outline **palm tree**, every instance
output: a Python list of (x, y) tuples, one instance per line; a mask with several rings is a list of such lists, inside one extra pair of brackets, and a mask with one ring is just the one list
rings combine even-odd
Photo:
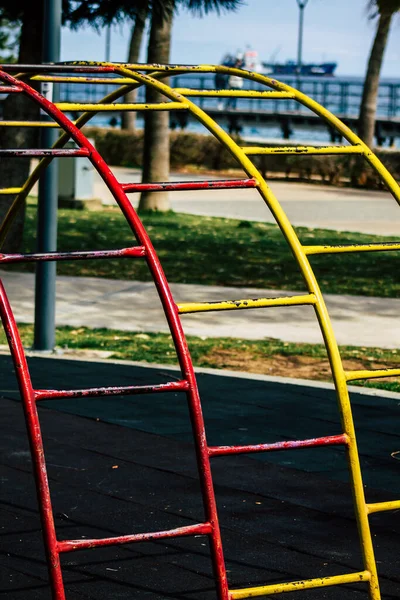
[[(22, 64), (37, 63), (42, 62), (42, 40), (44, 5), (43, 1), (27, 3), (23, 0), (2, 0), (0, 8), (0, 19), (5, 19), (11, 24), (15, 24), (20, 28), (18, 58), (18, 62)], [(10, 94), (3, 102), (3, 120), (33, 121), (38, 120), (39, 114), (39, 107), (23, 94)], [(21, 187), (29, 175), (30, 159), (26, 157), (16, 159), (3, 157), (0, 162), (0, 176), (2, 188), (13, 187)], [(38, 128), (10, 127), (2, 127), (0, 133), (0, 148), (31, 147), (38, 147)], [(2, 251), (15, 252), (20, 250), (24, 226), (25, 214), (25, 203), (19, 211), (15, 218), (4, 245), (2, 247)], [(4, 218), (14, 197), (0, 194), (0, 222)]]
[[(142, 43), (143, 36), (149, 10), (149, 5), (148, 1), (145, 1), (142, 6), (138, 8), (131, 34), (130, 42), (128, 52), (127, 62), (133, 64), (138, 62)], [(132, 111), (122, 111), (121, 128), (132, 132), (135, 130), (136, 118), (136, 113)], [(126, 94), (124, 97), (124, 102), (129, 103), (135, 103), (137, 96), (137, 90), (135, 89)]]
[(367, 71), (365, 79), (359, 117), (359, 135), (368, 146), (372, 147), (374, 134), (378, 92), (379, 88), (380, 73), (391, 24), (395, 13), (400, 11), (400, 0), (370, 0), (369, 7), (372, 11), (371, 18), (378, 17), (378, 24), (368, 63)]
[[(167, 64), (170, 60), (170, 53), (171, 31), (174, 11), (180, 6), (184, 6), (200, 16), (213, 10), (219, 13), (224, 10), (235, 10), (241, 5), (243, 0), (153, 0), (151, 14), (151, 26), (147, 58), (148, 63)], [(167, 111), (157, 111), (145, 113), (144, 148), (142, 182), (168, 181), (169, 177), (169, 115)], [(143, 192), (140, 197), (139, 210), (155, 210), (164, 211), (170, 208), (168, 192)], [(151, 88), (147, 88), (146, 102), (159, 102), (163, 100), (163, 96)]]
[[(169, 125), (169, 113), (165, 111), (152, 111), (145, 113), (143, 159), (142, 182), (168, 181), (170, 164)], [(151, 24), (147, 56), (147, 62), (151, 64), (169, 64), (170, 56), (171, 31), (175, 0), (168, 0), (162, 3), (153, 1), (151, 15)], [(140, 196), (139, 211), (152, 210), (166, 211), (170, 208), (168, 192), (149, 193), (144, 191)], [(146, 87), (146, 102), (151, 103), (162, 102), (166, 98), (152, 87)]]

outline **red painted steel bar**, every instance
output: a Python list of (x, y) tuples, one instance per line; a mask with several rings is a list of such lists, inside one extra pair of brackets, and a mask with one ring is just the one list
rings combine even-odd
[[(146, 260), (158, 292), (169, 326), (184, 379), (189, 382), (189, 388), (186, 394), (195, 443), (195, 447), (206, 520), (211, 526), (209, 540), (216, 582), (218, 600), (229, 600), (229, 594), (215, 497), (201, 404), (197, 384), (189, 351), (177, 309), (166, 278), (153, 246), (134, 208), (110, 169), (100, 155), (83, 134), (59, 109), (24, 82), (16, 80), (6, 72), (0, 70), (0, 80), (9, 84), (21, 86), (24, 92), (40, 105), (70, 136), (79, 146), (87, 148), (90, 160), (105, 182), (128, 222), (139, 244), (146, 247)], [(52, 587), (54, 600), (64, 600), (65, 596), (60, 572), (60, 580)], [(47, 480), (45, 486), (38, 485), (40, 503), (43, 504), (46, 497), (50, 498)], [(109, 72), (118, 72), (118, 66), (105, 69)], [(49, 570), (53, 571), (53, 562), (49, 562)], [(52, 517), (50, 504), (46, 509)]]
[(44, 450), (34, 393), (27, 363), (22, 343), (10, 304), (3, 285), (0, 280), (0, 314), (4, 329), (7, 337), (20, 391), (27, 429), (32, 459), (32, 466), (35, 479), (40, 514), (51, 589), (54, 600), (65, 600), (65, 595), (61, 569), (48, 481), (44, 454)]
[(121, 184), (122, 189), (127, 193), (146, 191), (186, 191), (193, 190), (216, 189), (227, 189), (250, 188), (255, 188), (258, 182), (254, 179), (237, 179), (235, 180), (225, 180), (203, 181), (173, 182), (141, 183), (126, 183)]
[(119, 258), (131, 257), (136, 258), (145, 257), (145, 250), (144, 246), (137, 246), (133, 247), (114, 250), (86, 251), (57, 252), (24, 254), (0, 254), (0, 263), (15, 263), (24, 262), (47, 261), (79, 260), (90, 259)]
[(21, 156), (40, 157), (50, 156), (57, 157), (90, 157), (90, 149), (84, 148), (72, 149), (0, 149), (0, 156), (12, 157), (13, 156), (17, 157)]
[(12, 86), (0, 85), (0, 93), (7, 93), (21, 92), (22, 90), (21, 88), (14, 86)]
[(130, 395), (187, 391), (189, 388), (189, 383), (185, 380), (175, 382), (169, 382), (160, 384), (137, 386), (114, 386), (94, 388), (88, 388), (76, 390), (35, 390), (34, 392), (36, 401), (66, 398), (94, 397), (107, 396)]
[[(38, 65), (26, 64), (19, 64), (8, 63), (4, 64), (1, 64), (1, 69), (8, 73), (19, 73), (24, 72), (28, 73), (57, 72), (76, 72), (91, 73), (106, 72), (115, 73), (117, 69), (113, 66), (107, 66), (101, 65), (91, 66), (75, 64), (42, 64)], [(18, 85), (20, 81), (16, 80), (14, 85)]]
[(210, 457), (221, 456), (245, 453), (252, 453), (293, 449), (333, 445), (348, 445), (349, 442), (347, 434), (340, 434), (342, 435), (328, 436), (303, 440), (286, 441), (267, 444), (244, 445), (232, 446), (213, 446), (209, 447), (209, 453)]
[(85, 549), (92, 548), (139, 542), (180, 537), (196, 535), (209, 535), (212, 531), (212, 525), (209, 523), (202, 523), (200, 524), (192, 525), (169, 530), (138, 534), (127, 535), (107, 538), (93, 539), (85, 539), (58, 541), (57, 546), (59, 552), (63, 553)]

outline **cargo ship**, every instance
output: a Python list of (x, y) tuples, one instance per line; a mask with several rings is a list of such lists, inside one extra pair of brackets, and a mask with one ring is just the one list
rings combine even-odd
[(232, 67), (236, 66), (268, 75), (295, 76), (308, 76), (312, 77), (333, 76), (338, 63), (333, 62), (311, 63), (303, 63), (300, 68), (300, 73), (298, 70), (297, 62), (292, 60), (282, 63), (278, 63), (273, 60), (268, 62), (260, 61), (258, 55), (258, 51), (247, 48), (244, 53), (238, 52), (234, 55), (228, 54), (223, 57), (221, 64)]
[(309, 76), (333, 76), (338, 63), (331, 62), (317, 63), (302, 63), (299, 74), (297, 67), (297, 63), (294, 61), (288, 61), (285, 63), (274, 63), (262, 62), (262, 72), (269, 75), (271, 74), (276, 75), (289, 75), (296, 76), (294, 75)]

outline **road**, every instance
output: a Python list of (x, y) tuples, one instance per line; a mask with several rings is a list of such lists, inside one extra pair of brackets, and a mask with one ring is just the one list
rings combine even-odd
[[(400, 207), (388, 192), (338, 188), (313, 184), (305, 184), (277, 181), (271, 181), (270, 185), (293, 225), (300, 226), (367, 233), (385, 236), (396, 236), (400, 234)], [(274, 222), (273, 216), (261, 199), (257, 191), (253, 189), (225, 190), (178, 192), (170, 193), (171, 206), (174, 211), (192, 214), (233, 218), (269, 222)], [(119, 180), (126, 183), (140, 181), (140, 170), (116, 167), (112, 169)], [(101, 198), (104, 203), (114, 203), (111, 196), (96, 173), (95, 196)], [(222, 177), (211, 177), (182, 174), (173, 174), (170, 180), (219, 179)], [(135, 206), (138, 198), (136, 194), (131, 194), (132, 201)]]

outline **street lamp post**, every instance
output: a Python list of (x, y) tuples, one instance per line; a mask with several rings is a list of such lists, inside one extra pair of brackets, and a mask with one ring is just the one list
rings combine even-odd
[(303, 36), (304, 14), (304, 10), (308, 3), (308, 0), (296, 0), (299, 7), (299, 20), (298, 41), (297, 64), (296, 72), (299, 77), (301, 73), (302, 63), (302, 56)]
[(110, 62), (111, 47), (111, 24), (108, 24), (106, 28), (106, 36), (105, 55), (105, 60), (106, 62)]

